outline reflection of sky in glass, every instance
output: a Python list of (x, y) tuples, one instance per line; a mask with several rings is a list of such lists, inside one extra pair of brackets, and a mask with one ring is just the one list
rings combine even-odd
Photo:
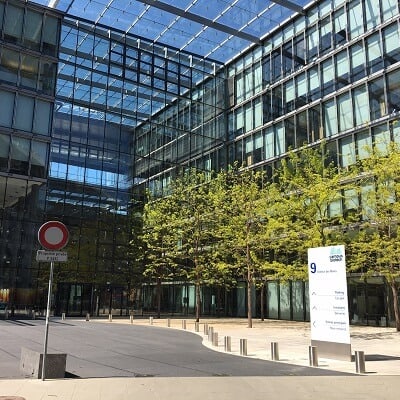
[[(207, 57), (222, 62), (227, 61), (249, 46), (251, 42), (205, 26), (199, 23), (147, 5), (139, 1), (115, 0), (35, 0), (34, 2), (44, 5), (49, 5), (70, 15), (82, 18), (131, 33), (159, 43), (186, 50), (203, 57)], [(267, 0), (162, 0), (161, 2), (237, 30), (259, 38), (264, 36), (294, 13), (294, 11)], [(308, 0), (290, 0), (294, 4), (302, 7), (311, 2)], [(85, 51), (86, 46), (82, 45), (81, 51)], [(87, 49), (92, 46), (88, 42)]]

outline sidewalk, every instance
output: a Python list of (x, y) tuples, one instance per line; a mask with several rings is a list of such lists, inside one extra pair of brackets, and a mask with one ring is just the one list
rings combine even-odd
[[(152, 318), (152, 325), (168, 329), (183, 329), (184, 320), (186, 323), (186, 330), (197, 334), (203, 337), (203, 345), (216, 351), (224, 352), (224, 336), (231, 336), (231, 354), (240, 356), (240, 339), (247, 339), (247, 356), (271, 361), (271, 342), (277, 342), (279, 350), (279, 361), (303, 366), (309, 366), (308, 349), (311, 341), (310, 336), (310, 322), (303, 322), (268, 320), (262, 321), (253, 319), (253, 328), (247, 328), (247, 319), (201, 319), (199, 325), (199, 332), (195, 332), (195, 319), (170, 319), (170, 327), (167, 326), (169, 320)], [(366, 374), (383, 375), (400, 375), (400, 332), (396, 332), (395, 328), (363, 326), (350, 326), (352, 354), (356, 351), (363, 351), (365, 355)], [(356, 373), (355, 362), (335, 360), (319, 357), (317, 367), (349, 373)], [(214, 346), (212, 342), (204, 332), (204, 323), (218, 333), (218, 346)], [(132, 324), (145, 325), (150, 325), (150, 318), (145, 319), (134, 319)], [(114, 319), (112, 323), (130, 323), (129, 319)], [(111, 323), (106, 320), (92, 320), (96, 322)]]
[[(310, 376), (179, 378), (121, 378), (40, 380), (32, 379), (0, 380), (0, 399), (15, 400), (133, 400), (158, 400), (162, 399), (185, 400), (261, 400), (270, 399), (289, 400), (311, 400), (315, 399), (332, 400), (393, 400), (398, 399), (400, 387), (400, 335), (394, 328), (368, 327), (351, 327), (351, 341), (353, 350), (363, 350), (366, 356), (366, 374), (361, 375), (355, 374), (355, 363), (319, 358), (319, 367), (353, 374), (348, 376)], [(216, 351), (224, 351), (224, 336), (231, 336), (231, 354), (239, 355), (239, 339), (247, 339), (248, 357), (270, 360), (270, 342), (279, 342), (280, 361), (274, 361), (308, 366), (308, 348), (310, 341), (309, 323), (267, 320), (263, 322), (255, 320), (251, 329), (247, 328), (247, 321), (243, 319), (203, 319), (199, 325), (199, 332), (195, 332), (195, 320), (171, 319), (168, 327), (168, 320), (152, 318), (152, 325), (165, 329), (183, 329), (184, 323), (188, 332), (202, 336), (204, 345)], [(204, 323), (218, 332), (218, 346), (213, 346), (204, 333)], [(130, 319), (98, 320), (94, 319), (89, 323), (98, 324), (130, 324)], [(150, 319), (135, 319), (132, 324), (151, 325)]]

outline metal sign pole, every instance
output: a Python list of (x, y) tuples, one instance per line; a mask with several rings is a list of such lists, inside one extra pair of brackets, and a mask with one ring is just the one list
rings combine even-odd
[(54, 263), (53, 261), (51, 262), (50, 271), (49, 283), (48, 292), (47, 306), (46, 317), (46, 323), (45, 332), (44, 349), (42, 363), (42, 372), (41, 377), (43, 382), (45, 379), (45, 368), (46, 362), (47, 348), (48, 338), (49, 322), (51, 299), (52, 286), (53, 278)]

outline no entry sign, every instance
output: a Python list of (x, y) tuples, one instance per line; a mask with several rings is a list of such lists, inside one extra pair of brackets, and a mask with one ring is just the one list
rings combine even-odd
[(49, 221), (42, 225), (39, 229), (38, 234), (38, 238), (39, 242), (45, 249), (50, 250), (59, 250), (65, 247), (68, 242), (69, 236), (68, 230), (64, 224), (58, 221)]

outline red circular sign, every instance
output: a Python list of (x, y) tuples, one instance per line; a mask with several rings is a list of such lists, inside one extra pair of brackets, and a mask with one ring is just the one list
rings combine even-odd
[(45, 249), (50, 250), (59, 250), (63, 248), (68, 243), (69, 235), (68, 230), (64, 224), (58, 221), (49, 221), (42, 225), (39, 229), (38, 234), (38, 238), (39, 242)]

